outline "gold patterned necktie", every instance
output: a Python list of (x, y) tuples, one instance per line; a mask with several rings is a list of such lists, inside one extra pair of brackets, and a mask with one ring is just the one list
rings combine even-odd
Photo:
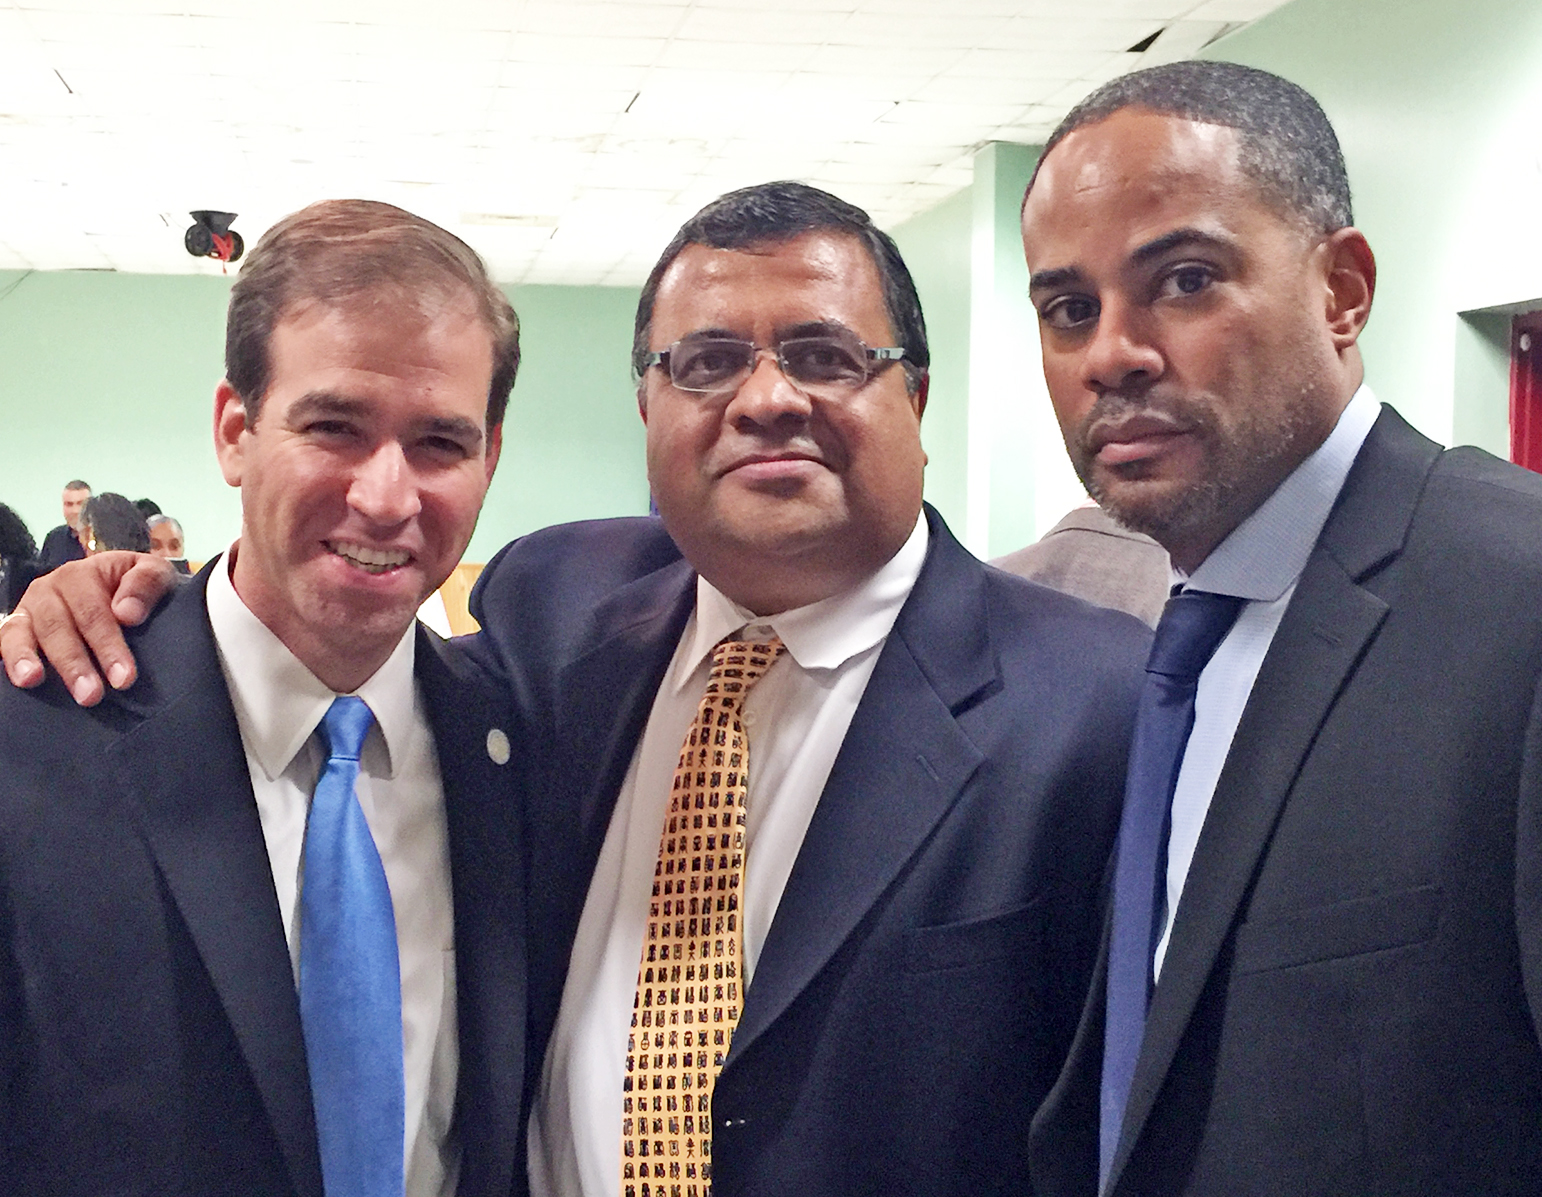
[(628, 1041), (623, 1098), (622, 1197), (711, 1197), (711, 1091), (730, 1045), (742, 1002), (744, 833), (749, 749), (742, 719), (744, 697), (785, 649), (779, 638), (763, 641), (725, 640), (715, 646), (707, 689), (685, 738), (675, 774), (658, 857)]

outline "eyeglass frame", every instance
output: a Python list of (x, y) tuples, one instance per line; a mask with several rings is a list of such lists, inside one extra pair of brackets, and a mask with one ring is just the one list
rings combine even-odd
[[(809, 384), (799, 382), (788, 371), (782, 348), (789, 343), (837, 339), (830, 333), (808, 333), (786, 337), (769, 346), (762, 346), (743, 338), (715, 334), (705, 335), (692, 333), (678, 339), (662, 350), (650, 351), (645, 358), (645, 368), (662, 367), (674, 388), (688, 394), (705, 395), (722, 395), (736, 393), (757, 369), (761, 354), (772, 354), (779, 370), (793, 387), (803, 393)], [(682, 386), (675, 381), (670, 364), (670, 355), (683, 344), (695, 341), (735, 344), (749, 347), (753, 354), (748, 373), (735, 385), (703, 389)], [(894, 363), (906, 364), (908, 349), (903, 346), (871, 347), (851, 330), (841, 329), (863, 350), (868, 368), (863, 379), (852, 390), (863, 388), (886, 367)], [(911, 370), (921, 370), (910, 362)]]

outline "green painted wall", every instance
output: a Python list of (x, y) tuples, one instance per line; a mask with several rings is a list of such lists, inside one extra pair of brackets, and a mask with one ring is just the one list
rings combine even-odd
[(1036, 317), (1028, 298), (1019, 219), (1020, 201), (1038, 157), (1039, 147), (990, 142), (976, 152), (972, 185), (892, 231), (915, 276), (927, 317), (933, 357), (933, 397), (924, 434), (929, 456), (927, 494), (967, 546), (980, 556), (998, 556), (1034, 541), (1085, 495), (1067, 460), (1043, 380)]
[[(58, 503), (62, 483), (79, 475), (99, 489), (152, 497), (185, 525), (191, 557), (202, 558), (223, 548), (239, 531), (239, 496), (223, 484), (214, 460), (210, 429), (213, 389), (222, 372), (223, 324), (230, 279), (81, 272), (37, 273), (0, 272), (0, 499), (20, 511), (38, 539), (61, 519)], [(467, 558), (483, 561), (512, 536), (560, 520), (646, 512), (648, 490), (628, 360), (635, 289), (539, 287), (509, 289), (523, 323), (525, 356), (507, 419), (504, 455)]]
[(1357, 220), (1378, 255), (1379, 283), (1372, 319), (1362, 341), (1371, 386), (1431, 436), (1444, 441), (1470, 441), (1502, 454), (1507, 451), (1506, 375), (1496, 367), (1493, 329), (1467, 314), (1504, 306), (1542, 306), (1542, 237), (1537, 236), (1542, 190), (1542, 7), (1533, 0), (1297, 0), (1209, 49), (1208, 55), (1267, 68), (1298, 82), (1319, 98), (1341, 137), (1355, 198)]

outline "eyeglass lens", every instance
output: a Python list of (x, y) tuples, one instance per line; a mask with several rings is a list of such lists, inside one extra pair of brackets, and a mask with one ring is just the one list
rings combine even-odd
[[(853, 335), (828, 334), (784, 340), (775, 347), (780, 368), (789, 379), (800, 387), (831, 392), (863, 386), (872, 373), (867, 346)], [(702, 392), (715, 392), (733, 389), (742, 384), (755, 367), (757, 349), (752, 343), (730, 338), (685, 339), (669, 349), (669, 366), (672, 383), (679, 389)]]

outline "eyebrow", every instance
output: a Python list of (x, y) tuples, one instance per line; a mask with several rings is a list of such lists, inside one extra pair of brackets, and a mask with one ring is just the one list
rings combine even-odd
[[(1163, 256), (1176, 249), (1193, 246), (1229, 251), (1235, 247), (1230, 239), (1192, 227), (1186, 227), (1171, 231), (1136, 248), (1129, 256), (1133, 263), (1142, 264)], [(1029, 292), (1064, 288), (1083, 283), (1086, 277), (1079, 267), (1050, 268), (1030, 275)]]
[[(334, 416), (368, 417), (373, 405), (365, 400), (328, 391), (315, 391), (301, 396), (289, 409), (287, 415), (291, 426), (310, 418)], [(445, 436), (466, 442), (473, 448), (480, 446), (484, 438), (484, 431), (477, 423), (464, 417), (434, 416), (419, 422), (416, 426), (419, 431), (432, 435)]]
[(1164, 255), (1175, 249), (1191, 246), (1228, 250), (1234, 247), (1230, 239), (1192, 227), (1186, 227), (1174, 230), (1139, 247), (1130, 256), (1132, 261), (1142, 263)]
[[(850, 327), (837, 320), (815, 320), (780, 326), (774, 330), (775, 342), (796, 338), (813, 337), (841, 333), (856, 335)], [(738, 341), (748, 340), (741, 333), (723, 328), (711, 327), (692, 331), (679, 339), (683, 342), (689, 342), (707, 339), (728, 339)]]

